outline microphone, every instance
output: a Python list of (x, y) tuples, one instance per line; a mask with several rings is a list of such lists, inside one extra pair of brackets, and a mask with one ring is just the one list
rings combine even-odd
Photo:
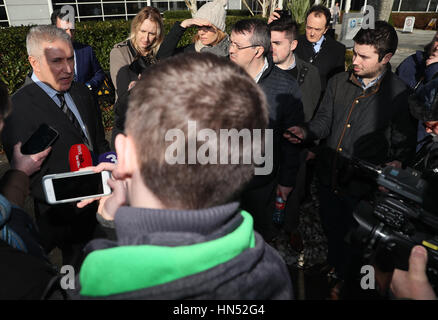
[(107, 152), (100, 155), (99, 156), (98, 160), (98, 164), (103, 162), (107, 162), (117, 164), (117, 156), (115, 152)]
[(70, 171), (75, 172), (73, 171), (77, 171), (81, 168), (92, 166), (93, 164), (91, 153), (85, 144), (75, 144), (70, 148), (69, 153), (69, 157)]

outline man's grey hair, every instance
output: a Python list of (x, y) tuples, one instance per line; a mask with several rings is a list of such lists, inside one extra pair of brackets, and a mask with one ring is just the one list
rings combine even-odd
[(57, 28), (56, 26), (50, 25), (42, 25), (36, 26), (31, 28), (27, 35), (26, 40), (26, 44), (28, 56), (32, 56), (39, 57), (41, 53), (41, 42), (53, 42), (57, 40), (67, 41), (71, 46), (71, 40), (69, 35), (62, 29)]
[(246, 19), (238, 21), (233, 27), (231, 31), (240, 34), (248, 33), (252, 34), (250, 39), (251, 45), (258, 46), (263, 46), (264, 50), (263, 56), (266, 57), (270, 51), (270, 32), (268, 26), (265, 21), (258, 19)]

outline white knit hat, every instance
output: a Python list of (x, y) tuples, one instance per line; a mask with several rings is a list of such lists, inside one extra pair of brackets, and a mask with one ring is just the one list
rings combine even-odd
[(225, 18), (226, 14), (225, 7), (227, 4), (227, 0), (215, 0), (205, 4), (198, 10), (194, 16), (194, 18), (201, 18), (209, 21), (220, 30), (225, 31)]

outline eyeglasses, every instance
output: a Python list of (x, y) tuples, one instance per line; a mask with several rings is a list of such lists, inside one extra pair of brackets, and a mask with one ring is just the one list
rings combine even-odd
[(259, 46), (260, 45), (253, 45), (242, 47), (241, 47), (234, 42), (232, 41), (230, 41), (230, 47), (234, 47), (238, 50), (240, 51), (241, 50), (248, 48)]
[(438, 122), (436, 122), (433, 124), (428, 124), (425, 122), (424, 124), (423, 122), (423, 127), (424, 125), (425, 129), (430, 129), (428, 130), (434, 131), (438, 126)]

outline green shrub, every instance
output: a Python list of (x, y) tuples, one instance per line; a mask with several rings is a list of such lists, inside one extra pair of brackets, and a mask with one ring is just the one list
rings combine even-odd
[(251, 13), (247, 10), (227, 10), (227, 14), (228, 18), (230, 16), (249, 17), (251, 17)]
[(392, 12), (389, 17), (388, 22), (391, 26), (395, 27), (393, 19)]
[(188, 10), (174, 10), (172, 11), (165, 11), (163, 14), (163, 18), (166, 19), (187, 19), (192, 18), (191, 12)]
[(353, 51), (351, 50), (346, 50), (345, 59), (345, 70), (347, 71), (351, 69), (352, 65), (353, 55)]

